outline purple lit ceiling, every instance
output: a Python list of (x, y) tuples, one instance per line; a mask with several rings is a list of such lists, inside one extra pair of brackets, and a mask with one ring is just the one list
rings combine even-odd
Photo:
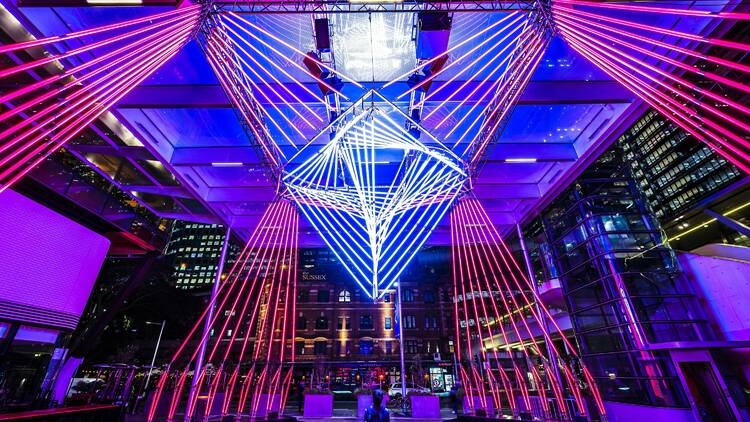
[[(230, 224), (241, 233), (247, 233), (256, 223), (266, 203), (275, 197), (275, 186), (264, 171), (199, 44), (193, 40), (186, 48), (120, 102), (114, 114), (146, 148), (183, 184), (187, 196), (197, 199), (212, 213), (214, 221)], [(554, 37), (502, 133), (499, 143), (487, 154), (487, 160), (473, 187), (478, 197), (483, 201), (495, 224), (505, 231), (530, 212), (551, 189), (568, 179), (573, 169), (604, 141), (624, 119), (631, 119), (640, 105), (630, 93), (568, 47), (561, 38)], [(413, 36), (415, 15), (411, 13), (332, 14), (332, 43), (338, 69), (370, 88), (407, 71), (416, 64)], [(314, 104), (295, 80), (315, 90), (315, 81), (272, 50), (286, 50), (282, 43), (260, 33), (261, 41), (246, 37), (258, 50), (258, 60), (271, 70), (278, 81), (269, 81), (271, 86), (284, 85), (296, 94), (297, 99), (285, 94), (288, 104), (259, 97), (261, 105), (276, 116), (280, 127), (269, 127), (275, 140), (288, 155), (317, 135), (319, 129), (306, 125), (300, 116), (325, 115), (325, 109)], [(28, 29), (36, 35), (54, 35), (168, 10), (162, 7), (73, 7), (59, 8), (7, 6)], [(314, 41), (311, 16), (303, 14), (245, 15), (248, 20), (304, 52), (312, 49)], [(444, 84), (475, 83), (487, 76), (488, 68), (481, 70), (489, 57), (481, 37), (466, 44), (461, 51), (475, 50), (466, 59), (473, 67), (458, 77), (459, 65), (437, 77), (432, 91)], [(482, 13), (455, 13), (448, 47), (463, 42), (481, 28), (507, 16), (504, 12)], [(430, 130), (433, 135), (451, 145), (462, 131), (447, 124)], [(479, 98), (481, 91), (460, 106), (461, 97), (450, 99), (456, 108), (452, 121), (459, 121)], [(681, 18), (662, 15), (647, 16), (649, 22), (686, 30)], [(444, 243), (450, 239), (446, 220), (439, 225), (429, 242)], [(428, 115), (451, 91), (452, 85), (424, 104), (424, 115)], [(404, 83), (394, 85), (383, 91), (400, 107), (408, 106), (408, 97), (394, 100)], [(323, 245), (308, 225), (301, 229), (303, 245)], [(347, 83), (342, 91), (354, 101), (365, 92)], [(439, 120), (447, 113), (443, 108), (430, 118)], [(702, 27), (689, 29), (694, 33), (701, 33)], [(191, 219), (189, 211), (178, 217)]]

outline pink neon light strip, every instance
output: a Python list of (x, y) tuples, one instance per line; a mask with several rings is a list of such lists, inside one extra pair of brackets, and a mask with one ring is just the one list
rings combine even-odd
[[(671, 30), (630, 21), (619, 19), (597, 14), (582, 11), (571, 7), (557, 6), (559, 8), (564, 8), (572, 13), (625, 26), (627, 28), (635, 28), (659, 34), (688, 39), (693, 41), (735, 49), (743, 51), (750, 51), (750, 45), (741, 43), (712, 38), (708, 38), (701, 36), (673, 30)], [(557, 7), (553, 4), (553, 8)]]
[[(296, 146), (292, 140), (265, 108), (260, 106), (254, 107), (248, 102), (242, 94), (243, 89), (252, 100), (257, 103), (257, 99), (253, 95), (257, 90), (287, 122), (296, 131), (302, 136), (302, 132), (297, 127), (291, 123), (276, 105), (255, 83), (245, 72), (238, 60), (245, 63), (241, 56), (237, 55), (232, 47), (227, 45), (220, 37), (211, 37), (208, 41), (207, 49), (209, 50), (209, 55), (213, 56), (213, 64), (216, 74), (223, 78), (223, 85), (227, 93), (248, 122), (254, 122), (262, 128), (264, 137), (260, 138), (254, 124), (250, 125), (256, 138), (262, 144), (268, 155), (272, 155), (266, 143), (272, 143), (282, 157), (286, 157), (278, 144), (274, 140), (259, 113), (265, 114), (274, 126), (279, 130), (282, 135), (292, 146)], [(239, 82), (235, 83), (230, 74), (232, 68), (240, 73)], [(228, 63), (229, 59), (222, 59), (222, 50), (227, 58), (231, 58), (234, 62)], [(275, 157), (270, 157), (273, 164), (279, 165)], [(250, 116), (244, 111), (250, 110)], [(247, 86), (248, 81), (253, 89)], [(247, 67), (254, 73), (251, 67)]]
[[(468, 78), (443, 101), (436, 106), (432, 111), (422, 119), (425, 120), (435, 113), (439, 108), (459, 94), (470, 82), (477, 80), (476, 76), (480, 74), (504, 54), (510, 48), (515, 45), (518, 39), (523, 36), (526, 31), (523, 30), (514, 36), (514, 42), (504, 43), (514, 33), (509, 33), (488, 50), (473, 61), (462, 70), (458, 72), (448, 80), (434, 90), (429, 92), (422, 101), (414, 107), (422, 106), (427, 101), (450, 84), (465, 72), (476, 64), (486, 55), (495, 48), (505, 43), (505, 46), (501, 49), (491, 58)], [(511, 55), (507, 55), (494, 69), (488, 76), (489, 77), (511, 58)], [(487, 79), (486, 77), (474, 91), (476, 91)], [(463, 104), (470, 96), (471, 94), (464, 97)], [(454, 110), (461, 106), (459, 104)]]
[[(696, 85), (637, 59), (632, 56), (605, 44), (591, 37), (593, 42), (609, 51), (633, 62), (640, 66), (644, 67), (693, 90), (700, 94), (704, 94), (715, 100), (736, 108), (746, 114), (750, 114), (750, 109), (726, 98), (715, 94), (710, 91), (704, 90)], [(750, 132), (750, 126), (739, 120), (717, 109), (670, 85), (625, 61), (618, 59), (612, 55), (611, 57), (633, 71), (647, 78), (684, 99), (748, 132)], [(733, 132), (709, 119), (699, 116), (693, 112), (688, 112), (700, 121), (741, 145), (746, 143), (747, 141)], [(583, 36), (581, 32), (575, 30), (561, 22), (567, 31), (568, 30), (579, 36)], [(671, 99), (669, 101), (676, 106), (684, 109), (686, 106)]]
[(670, 44), (629, 31), (604, 24), (601, 22), (597, 22), (569, 13), (567, 9), (556, 7), (554, 12), (565, 16), (579, 23), (585, 24), (589, 24), (617, 35), (621, 35), (669, 50), (700, 59), (746, 73), (750, 73), (750, 66), (745, 65), (718, 57), (705, 54), (689, 49)]
[[(704, 71), (693, 66), (688, 65), (663, 55), (598, 31), (590, 26), (585, 26), (581, 28), (604, 39), (620, 44), (628, 48), (658, 59), (692, 73), (707, 77), (715, 81), (750, 94), (750, 86), (745, 85), (712, 72)], [(681, 79), (676, 80), (701, 93), (705, 93), (715, 100), (725, 103), (741, 110), (746, 113), (750, 114), (750, 108), (744, 106), (740, 104), (723, 97), (719, 96)], [(576, 25), (568, 17), (579, 22), (582, 21), (564, 12), (558, 12), (558, 18), (571, 25)], [(648, 65), (642, 61), (637, 61), (643, 65), (651, 69), (660, 69), (653, 66)], [(593, 23), (584, 21), (584, 23), (596, 26)], [(630, 58), (631, 56), (620, 53), (620, 54)], [(677, 79), (673, 75), (670, 79)]]
[[(97, 68), (93, 71), (76, 77), (76, 73), (86, 68), (122, 54), (131, 49), (132, 45), (127, 45), (90, 61), (69, 69), (59, 75), (55, 75), (23, 87), (0, 96), (0, 103), (5, 103), (13, 100), (21, 96), (26, 95), (38, 89), (51, 84), (69, 76), (75, 77), (76, 79), (66, 83), (60, 87), (49, 91), (43, 95), (38, 96), (5, 112), (0, 115), (0, 121), (3, 121), (12, 116), (23, 111), (36, 104), (60, 94), (71, 87), (78, 87), (80, 83), (86, 81), (99, 74), (109, 69), (141, 52), (141, 50), (135, 50), (121, 56), (111, 62)], [(165, 45), (163, 37), (174, 31), (174, 28), (166, 28), (143, 39), (142, 42), (146, 44), (142, 47), (147, 50), (156, 45)]]
[(259, 26), (254, 24), (248, 20), (233, 12), (228, 12), (228, 14), (240, 20), (260, 32), (266, 35), (304, 57), (308, 57), (321, 67), (328, 71), (336, 74), (344, 80), (351, 83), (360, 88), (364, 88), (364, 86), (357, 81), (347, 76), (341, 72), (327, 65), (321, 61), (309, 56), (304, 52)]
[[(315, 76), (310, 74), (308, 70), (298, 63), (292, 60), (286, 55), (282, 53), (243, 26), (233, 19), (228, 15), (224, 15), (229, 17), (227, 20), (235, 25), (239, 29), (249, 35), (274, 52), (288, 61), (295, 67), (308, 74), (319, 83), (326, 87), (326, 88), (339, 95), (343, 98), (348, 100), (349, 98), (341, 92), (323, 80)], [(239, 38), (244, 41), (249, 45), (251, 45), (256, 51), (260, 52), (246, 40), (240, 36)], [(270, 64), (276, 65), (274, 61), (269, 60)], [(296, 82), (301, 85), (301, 83), (292, 78)], [(279, 69), (283, 69), (277, 66), (275, 66)], [(237, 33), (233, 31), (233, 33)]]
[[(680, 113), (687, 122), (690, 119), (685, 118), (684, 113), (688, 114), (714, 129), (731, 138), (741, 145), (747, 144), (743, 139), (712, 121), (697, 115), (683, 105), (678, 103), (673, 99), (663, 94), (659, 91), (634, 77), (632, 81), (645, 85), (650, 90), (661, 97), (662, 100), (680, 109), (684, 112)], [(718, 143), (733, 151), (736, 154), (741, 156), (746, 160), (750, 161), (750, 157), (742, 151), (737, 150), (735, 146), (714, 135), (709, 131), (704, 131)], [(647, 74), (641, 70), (632, 66), (625, 62), (619, 60), (619, 62), (632, 70), (645, 76), (662, 86), (667, 85)], [(582, 34), (567, 26), (563, 23), (559, 24), (566, 30), (568, 35), (574, 37), (578, 42), (584, 39)], [(718, 115), (724, 114), (700, 102), (699, 106), (713, 112)], [(684, 98), (688, 95), (668, 85), (664, 86)], [(607, 46), (593, 40), (596, 43), (606, 48)], [(730, 117), (728, 120), (736, 124), (735, 120)]]
[[(178, 16), (152, 25), (147, 27), (141, 28), (110, 38), (80, 47), (73, 49), (61, 54), (43, 58), (6, 69), (0, 70), (0, 79), (47, 64), (98, 48), (136, 36), (153, 29), (191, 19), (193, 17), (189, 16)], [(192, 13), (195, 14), (194, 10)]]
[(93, 35), (112, 30), (125, 28), (129, 26), (152, 21), (158, 19), (175, 15), (179, 15), (199, 9), (201, 5), (194, 5), (182, 8), (131, 20), (119, 23), (102, 26), (97, 28), (74, 32), (68, 34), (63, 36), (53, 36), (35, 40), (0, 46), (0, 54), (58, 42), (66, 41), (88, 35)]
[[(278, 161), (275, 155), (271, 151), (269, 146), (266, 141), (272, 139), (262, 119), (254, 112), (252, 107), (246, 102), (243, 96), (234, 89), (241, 89), (232, 82), (232, 78), (226, 74), (225, 66), (221, 65), (222, 61), (215, 49), (213, 45), (213, 38), (209, 38), (207, 45), (207, 56), (212, 67), (225, 91), (236, 107), (241, 113), (251, 129), (260, 146), (263, 148), (266, 158), (273, 164), (278, 166)], [(280, 151), (280, 147), (273, 141), (268, 142), (272, 142), (276, 149)], [(263, 130), (263, 134), (259, 133), (256, 126), (258, 126)], [(247, 114), (246, 110), (250, 111), (250, 115)]]
[[(164, 58), (164, 54), (160, 53), (135, 67), (119, 73), (115, 73), (116, 77), (100, 85), (95, 85), (96, 89), (90, 90), (83, 89), (68, 97), (67, 101), (86, 93), (86, 95), (67, 105), (63, 112), (51, 116), (37, 126), (12, 139), (0, 148), (0, 152), (5, 151), (38, 130), (49, 124), (54, 120), (57, 127), (70, 127), (65, 126), (70, 119), (80, 115), (82, 111), (97, 103), (102, 104), (119, 87), (132, 81), (150, 66)], [(51, 133), (54, 128), (48, 129), (22, 148), (0, 161), (0, 166), (6, 164), (8, 160)], [(26, 119), (0, 133), (0, 138), (5, 138), (20, 128), (35, 121)], [(41, 118), (62, 106), (62, 103), (55, 103), (35, 114), (34, 118)], [(172, 47), (177, 45), (183, 41), (177, 37), (172, 39)], [(70, 115), (58, 122), (56, 119), (66, 113)]]
[[(124, 81), (119, 87), (111, 88), (104, 97), (99, 97), (98, 104), (90, 103), (95, 106), (91, 110), (89, 105), (84, 106), (83, 110), (75, 110), (83, 114), (57, 135), (59, 140), (50, 149), (28, 165), (14, 177), (4, 183), (0, 190), (1, 191), (9, 187), (49, 155), (61, 147), (79, 131), (86, 127), (110, 106), (120, 99), (136, 85), (151, 74), (159, 65), (171, 57), (181, 45), (182, 41), (165, 50), (152, 59), (140, 64), (126, 74)], [(21, 161), (7, 169), (0, 175), (0, 179), (5, 179), (13, 172), (17, 171), (20, 166), (45, 149), (47, 145), (43, 144), (31, 153), (26, 155)], [(28, 148), (29, 143), (21, 149), (13, 153), (11, 157), (15, 156), (21, 151)], [(60, 125), (71, 118), (67, 118), (56, 124)], [(104, 84), (104, 88), (111, 85), (112, 81)], [(124, 79), (122, 75), (117, 77), (115, 81)], [(69, 106), (68, 110), (77, 108), (74, 106)], [(9, 156), (1, 162), (7, 163)], [(82, 99), (75, 103), (79, 104)]]
[[(522, 352), (526, 358), (527, 362), (533, 362), (525, 343), (530, 340), (531, 345), (538, 355), (542, 355), (541, 350), (536, 342), (532, 331), (523, 317), (518, 318), (526, 330), (529, 340), (524, 340), (525, 337), (519, 329), (519, 325), (514, 318), (514, 310), (521, 309), (515, 300), (515, 296), (511, 294), (512, 305), (507, 302), (504, 294), (499, 294), (501, 299), (507, 312), (512, 327), (521, 346)], [(461, 226), (466, 230), (470, 226), (476, 227), (479, 223), (475, 220), (470, 223), (462, 201), (457, 206)], [(530, 369), (537, 385), (543, 385), (541, 378), (535, 365), (531, 365)], [(545, 388), (540, 388), (538, 391), (542, 397), (542, 402), (545, 412), (548, 412)], [(482, 251), (486, 255), (488, 251), (483, 243), (477, 240), (476, 236), (472, 236), (471, 243), (475, 245), (482, 245)], [(480, 276), (478, 273), (473, 276), (476, 278), (482, 278), (488, 283), (491, 275), (484, 273)], [(489, 291), (504, 291), (497, 283), (497, 276), (493, 275), (497, 287), (494, 289), (488, 285)], [(479, 246), (477, 246), (475, 255), (477, 255), (476, 260), (482, 261), (478, 255), (480, 252)], [(506, 284), (506, 291), (510, 292), (514, 291)], [(502, 325), (502, 319), (497, 324)], [(494, 268), (500, 268), (496, 264)], [(496, 321), (500, 319), (498, 314)], [(519, 384), (524, 380), (518, 380)], [(503, 276), (502, 271), (499, 275)], [(556, 382), (553, 378), (552, 383)]]

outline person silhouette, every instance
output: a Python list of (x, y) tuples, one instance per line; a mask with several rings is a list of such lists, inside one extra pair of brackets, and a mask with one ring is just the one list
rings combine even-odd
[(383, 403), (384, 394), (381, 389), (375, 389), (372, 394), (373, 404), (367, 407), (364, 414), (364, 422), (390, 422), (390, 418), (389, 411), (385, 407)]

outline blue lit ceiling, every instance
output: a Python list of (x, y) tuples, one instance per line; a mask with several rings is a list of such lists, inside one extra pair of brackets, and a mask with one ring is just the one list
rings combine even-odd
[[(198, 43), (193, 41), (171, 61), (120, 102), (113, 114), (168, 168), (194, 198), (204, 205), (218, 222), (229, 223), (242, 234), (254, 227), (266, 203), (275, 197), (275, 185), (265, 172)], [(549, 191), (567, 179), (578, 162), (611, 136), (611, 132), (639, 107), (632, 95), (572, 50), (559, 38), (553, 38), (530, 82), (474, 184), (475, 193), (485, 203), (494, 222), (505, 231), (532, 210)], [(415, 66), (414, 14), (408, 13), (332, 14), (332, 48), (338, 69), (371, 89)], [(258, 98), (269, 114), (277, 113), (278, 128), (268, 125), (276, 142), (290, 155), (318, 133), (325, 124), (306, 125), (300, 114), (315, 122), (314, 113), (325, 118), (325, 109), (313, 103), (295, 81), (315, 89), (315, 81), (274, 51), (291, 52), (283, 43), (261, 33), (255, 33), (263, 42), (247, 36), (244, 40), (257, 47), (257, 66), (269, 69), (276, 79), (269, 82), (262, 72), (252, 76), (255, 83), (267, 82)], [(423, 115), (428, 115), (444, 99), (448, 104), (424, 120), (433, 135), (451, 145), (465, 129), (453, 126), (471, 111), (482, 90), (470, 97), (450, 96), (452, 87), (465, 86), (468, 93), (472, 84), (490, 75), (489, 59), (502, 60), (480, 37), (464, 45), (459, 52), (471, 52), (464, 61), (472, 66), (456, 66), (437, 77), (432, 91), (447, 83), (455, 84), (425, 103)], [(153, 6), (145, 7), (9, 8), (31, 32), (37, 35), (55, 35), (155, 13), (168, 9)], [(302, 51), (312, 50), (314, 42), (311, 15), (302, 14), (279, 15), (244, 15), (248, 20)], [(455, 13), (448, 47), (456, 45), (507, 14), (499, 13)], [(399, 106), (406, 107), (408, 98), (394, 98), (405, 89), (402, 81), (382, 91)], [(446, 220), (439, 225), (430, 241), (443, 244), (450, 238)], [(320, 238), (304, 225), (302, 245), (322, 245)], [(660, 15), (647, 17), (678, 28), (687, 25), (677, 18)], [(366, 91), (347, 83), (342, 90), (353, 102)], [(297, 100), (284, 93), (285, 103), (273, 96), (281, 84), (295, 90)], [(455, 107), (452, 117), (439, 127), (434, 127)], [(695, 33), (706, 29), (688, 28)]]

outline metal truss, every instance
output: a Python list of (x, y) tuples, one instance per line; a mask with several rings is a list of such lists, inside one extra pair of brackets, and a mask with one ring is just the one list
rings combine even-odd
[(484, 129), (479, 138), (487, 141), (477, 142), (469, 152), (470, 162), (469, 162), (471, 177), (476, 178), (486, 162), (490, 152), (499, 141), (503, 131), (507, 124), (517, 103), (518, 98), (527, 85), (531, 75), (536, 70), (538, 62), (546, 49), (552, 37), (550, 26), (547, 18), (548, 14), (543, 10), (533, 18), (535, 35), (540, 41), (539, 47), (533, 52), (529, 52), (529, 46), (523, 43), (518, 45), (513, 53), (515, 57), (512, 61), (510, 70), (507, 78), (510, 83), (507, 87), (510, 93), (502, 97), (501, 101), (489, 105), (486, 110), (488, 121), (484, 124)]
[[(231, 101), (233, 109), (243, 130), (250, 141), (258, 156), (266, 173), (276, 184), (280, 179), (280, 157), (271, 146), (276, 144), (270, 137), (262, 119), (256, 118), (263, 115), (261, 107), (248, 90), (235, 58), (228, 55), (234, 56), (236, 52), (221, 47), (220, 54), (225, 55), (223, 63), (218, 65), (224, 65), (224, 70), (227, 71), (226, 76), (231, 79), (228, 84), (222, 84), (225, 91)], [(201, 29), (200, 45), (207, 57), (209, 57), (208, 45), (212, 36), (228, 41), (228, 36), (218, 24), (215, 16), (208, 16)], [(231, 46), (230, 42), (225, 42), (224, 46)], [(221, 79), (222, 75), (217, 73), (217, 77)]]
[(459, 1), (428, 1), (408, 0), (401, 2), (368, 2), (337, 0), (312, 1), (308, 0), (288, 1), (281, 0), (265, 1), (239, 0), (241, 1), (217, 0), (212, 3), (212, 6), (218, 13), (232, 11), (236, 13), (257, 14), (323, 13), (410, 13), (422, 11), (475, 12), (530, 11), (539, 10), (539, 4), (537, 0), (481, 0)]

